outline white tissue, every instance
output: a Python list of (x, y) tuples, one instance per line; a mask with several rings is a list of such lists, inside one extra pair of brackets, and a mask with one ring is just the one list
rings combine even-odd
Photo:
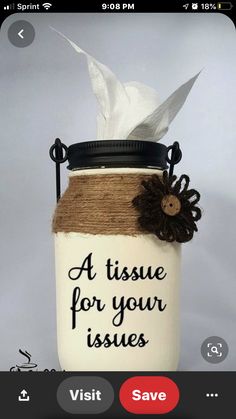
[(97, 116), (97, 139), (127, 139), (157, 141), (160, 140), (167, 131), (170, 124), (177, 114), (183, 105), (199, 73), (177, 89), (171, 96), (161, 104), (160, 103), (157, 92), (144, 84), (134, 81), (122, 84), (108, 67), (98, 61), (79, 47), (75, 43), (59, 32), (52, 28), (60, 35), (69, 42), (72, 47), (79, 53), (85, 55), (87, 59), (89, 73), (93, 91), (99, 104), (99, 112)]

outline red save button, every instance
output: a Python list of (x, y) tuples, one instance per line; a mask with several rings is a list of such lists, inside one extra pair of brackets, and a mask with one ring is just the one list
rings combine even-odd
[(179, 390), (177, 386), (170, 378), (162, 376), (136, 376), (128, 379), (121, 385), (119, 396), (121, 404), (128, 412), (136, 414), (164, 414), (170, 412), (177, 406), (179, 399)]

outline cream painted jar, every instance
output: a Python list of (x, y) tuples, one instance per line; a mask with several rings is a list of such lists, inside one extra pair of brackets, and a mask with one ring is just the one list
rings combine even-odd
[(156, 174), (161, 177), (166, 165), (167, 148), (161, 144), (143, 141), (107, 140), (74, 144), (68, 148), (69, 174), (69, 185), (58, 203), (53, 220), (53, 229), (55, 242), (58, 352), (61, 368), (70, 371), (168, 371), (177, 369), (179, 357), (180, 330), (179, 325), (180, 259), (180, 243), (162, 241), (153, 234), (143, 231), (138, 222), (138, 213), (131, 201), (139, 194), (142, 187), (141, 182)]

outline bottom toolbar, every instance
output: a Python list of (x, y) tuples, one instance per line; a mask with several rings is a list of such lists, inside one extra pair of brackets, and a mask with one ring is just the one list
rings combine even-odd
[(45, 373), (37, 372), (29, 374), (25, 372), (0, 372), (0, 379), (1, 391), (0, 396), (2, 412), (8, 413), (8, 417), (15, 415), (20, 418), (49, 419), (73, 418), (75, 414), (81, 417), (92, 418), (96, 415), (103, 418), (128, 418), (137, 416), (144, 417), (151, 417), (160, 415), (177, 419), (197, 419), (222, 418), (226, 411), (234, 411), (234, 385), (236, 377), (236, 372), (172, 372), (167, 373), (159, 372), (80, 372), (57, 372)]

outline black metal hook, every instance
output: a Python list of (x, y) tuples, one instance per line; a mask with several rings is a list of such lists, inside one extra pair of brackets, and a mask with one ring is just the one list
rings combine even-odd
[[(50, 148), (49, 151), (50, 158), (55, 162), (56, 166), (56, 192), (57, 202), (59, 201), (61, 194), (60, 169), (60, 164), (64, 163), (67, 159), (68, 153), (67, 154), (68, 149), (66, 145), (62, 143), (60, 139), (58, 137)], [(66, 153), (64, 155), (63, 151), (64, 152)]]
[[(182, 157), (182, 152), (180, 148), (179, 144), (176, 140), (172, 145), (167, 148), (167, 153), (166, 160), (169, 164), (169, 177), (173, 175), (174, 167), (175, 165), (179, 163)], [(170, 151), (171, 149), (171, 154), (170, 159), (168, 155)]]

